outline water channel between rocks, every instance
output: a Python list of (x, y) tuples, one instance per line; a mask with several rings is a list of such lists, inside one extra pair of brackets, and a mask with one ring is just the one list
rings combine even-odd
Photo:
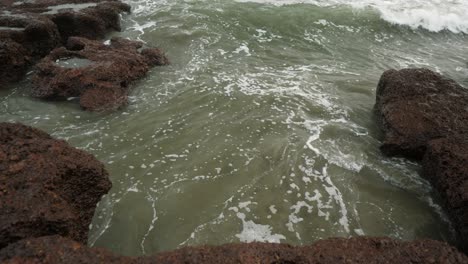
[[(40, 128), (93, 154), (107, 166), (114, 187), (99, 204), (91, 227), (89, 245), (105, 247), (124, 255), (150, 254), (189, 245), (258, 241), (309, 244), (319, 239), (337, 236), (388, 236), (403, 239), (430, 238), (449, 241), (453, 240), (450, 226), (427, 182), (418, 175), (419, 165), (403, 159), (384, 157), (378, 149), (381, 137), (372, 113), (377, 82), (382, 72), (390, 68), (427, 67), (455, 79), (462, 85), (468, 85), (468, 45), (467, 28), (448, 26), (441, 30), (429, 20), (420, 25), (401, 19), (401, 25), (396, 25), (389, 5), (382, 9), (378, 1), (361, 1), (365, 7), (357, 7), (345, 1), (316, 1), (304, 4), (294, 4), (290, 1), (149, 1), (131, 1), (133, 13), (122, 17), (123, 32), (111, 34), (141, 40), (166, 51), (172, 66), (153, 68), (147, 77), (133, 85), (129, 106), (117, 112), (101, 114), (83, 112), (75, 103), (38, 101), (28, 96), (30, 82), (26, 80), (0, 91), (0, 120), (20, 122)], [(65, 61), (64, 67), (88, 65), (86, 61)], [(440, 6), (442, 15), (451, 7)]]

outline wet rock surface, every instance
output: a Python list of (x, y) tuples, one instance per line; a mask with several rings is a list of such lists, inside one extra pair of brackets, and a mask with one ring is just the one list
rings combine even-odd
[[(93, 0), (89, 1), (73, 0), (36, 0), (22, 1), (0, 0), (0, 63), (5, 70), (0, 75), (0, 82), (5, 83), (18, 81), (23, 77), (28, 67), (41, 58), (47, 55), (51, 50), (65, 44), (70, 36), (76, 36), (85, 37), (91, 39), (99, 39), (104, 37), (107, 32), (114, 30), (120, 31), (120, 13), (130, 12), (130, 6), (119, 1), (101, 1)], [(22, 47), (13, 47), (18, 45)]]
[(384, 135), (382, 150), (386, 155), (398, 155), (419, 160), (423, 159), (423, 167), (422, 176), (430, 180), (437, 194), (441, 199), (458, 235), (460, 248), (466, 253), (468, 252), (468, 90), (462, 87), (452, 80), (426, 69), (406, 69), (401, 71), (391, 70), (384, 73), (378, 85), (375, 109), (378, 115)]
[[(143, 43), (119, 38), (113, 38), (108, 45), (98, 41), (94, 41), (83, 38), (73, 37), (68, 40), (67, 47), (59, 48), (53, 51), (38, 64), (36, 73), (33, 79), (33, 96), (40, 98), (54, 100), (63, 100), (69, 97), (80, 97), (80, 104), (83, 109), (91, 111), (98, 111), (118, 108), (127, 103), (127, 95), (130, 83), (144, 76), (153, 65), (164, 65), (169, 63), (160, 50), (151, 48), (140, 50)], [(63, 67), (56, 64), (57, 60), (76, 58), (90, 60), (89, 64), (82, 67), (75, 68)]]
[(468, 252), (468, 140), (460, 138), (443, 138), (430, 141), (425, 155), (423, 161), (423, 175), (429, 179), (436, 190), (440, 195), (444, 202), (445, 207), (450, 214), (454, 227), (458, 233), (461, 247), (464, 252)]
[(436, 138), (447, 137), (458, 134), (468, 134), (468, 91), (452, 80), (444, 77), (439, 74), (426, 69), (404, 69), (399, 71), (393, 70), (386, 71), (382, 76), (378, 85), (375, 109), (380, 120), (380, 124), (384, 132), (384, 138), (381, 150), (387, 155), (399, 155), (416, 159), (422, 159), (429, 141)]
[(48, 16), (57, 26), (62, 38), (63, 43), (66, 43), (69, 37), (76, 36), (85, 37), (91, 39), (99, 39), (104, 37), (106, 33), (112, 30), (119, 31), (121, 30), (120, 21), (120, 13), (126, 12), (130, 12), (130, 6), (120, 2), (106, 2), (83, 9), (79, 11), (67, 11), (63, 12), (57, 11), (59, 13), (48, 15)]
[(107, 193), (111, 186), (107, 173), (103, 165), (91, 155), (70, 146), (64, 141), (54, 139), (44, 132), (21, 124), (0, 123), (0, 248), (24, 238), (31, 238), (59, 234), (83, 243), (87, 242), (88, 227), (91, 222), (97, 202)]
[(30, 59), (26, 50), (23, 46), (13, 41), (9, 40), (1, 41), (0, 42), (0, 85), (10, 82), (19, 81), (26, 72), (30, 62)]
[(386, 238), (372, 238), (364, 237), (348, 239), (330, 239), (320, 241), (310, 246), (296, 247), (284, 244), (253, 243), (249, 244), (231, 244), (219, 246), (188, 247), (173, 251), (145, 257), (129, 257), (117, 256), (104, 249), (89, 248), (73, 241), (59, 236), (45, 237), (23, 240), (0, 250), (0, 262), (5, 263), (137, 263), (169, 263), (173, 264), (180, 263), (259, 263), (332, 263), (468, 263), (468, 258), (449, 245), (441, 242), (426, 240), (407, 242), (399, 241)]

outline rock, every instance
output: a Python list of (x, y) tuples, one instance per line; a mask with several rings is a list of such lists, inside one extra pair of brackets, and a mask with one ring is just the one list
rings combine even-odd
[(70, 146), (64, 141), (54, 139), (44, 132), (21, 124), (0, 123), (0, 248), (24, 238), (31, 238), (59, 234), (83, 243), (87, 242), (88, 227), (91, 222), (97, 202), (112, 187), (103, 165), (91, 155)]
[(121, 31), (120, 22), (120, 13), (125, 12), (130, 12), (130, 6), (120, 2), (104, 2), (93, 7), (89, 7), (79, 11), (78, 12), (68, 11), (50, 15), (49, 17), (57, 26), (62, 37), (63, 44), (67, 42), (69, 37), (75, 36), (84, 37), (90, 39), (100, 39), (104, 37), (106, 33), (112, 30)]
[[(130, 12), (130, 6), (117, 0), (106, 1), (94, 0), (45, 0), (23, 1), (0, 0), (0, 37), (1, 47), (0, 62), (7, 71), (0, 72), (0, 82), (4, 83), (18, 81), (24, 74), (29, 66), (45, 56), (52, 50), (66, 43), (70, 36), (79, 36), (94, 39), (104, 38), (105, 34), (112, 30), (120, 31), (120, 13), (125, 12)], [(22, 48), (14, 43), (20, 44)]]
[(444, 206), (448, 212), (459, 238), (459, 243), (464, 251), (468, 253), (468, 140), (459, 138), (443, 138), (430, 141), (425, 155), (423, 161), (423, 175), (428, 178), (444, 202)]
[(44, 56), (59, 45), (60, 41), (60, 37), (56, 26), (50, 20), (39, 18), (34, 16), (30, 17), (0, 16), (0, 27), (4, 28), (0, 30), (0, 63), (1, 67), (0, 78), (0, 82), (5, 83), (19, 81), (25, 74), (28, 68), (35, 60)]
[(48, 54), (52, 50), (60, 45), (61, 38), (56, 25), (50, 20), (46, 18), (32, 14), (27, 16), (0, 16), (0, 26), (3, 27), (17, 28), (22, 30), (6, 30), (0, 31), (0, 39), (10, 39), (22, 45), (29, 53), (29, 55), (37, 59), (41, 58)]
[(284, 244), (253, 243), (247, 244), (232, 244), (217, 246), (188, 247), (169, 252), (162, 253), (154, 256), (138, 257), (125, 257), (115, 255), (104, 249), (89, 248), (73, 241), (59, 236), (50, 236), (23, 240), (0, 250), (0, 262), (5, 263), (65, 263), (69, 264), (78, 263), (165, 263), (169, 264), (188, 263), (234, 263), (256, 263), (339, 263), (448, 263), (468, 263), (468, 258), (452, 247), (442, 242), (423, 240), (408, 242), (399, 241), (388, 238), (376, 238), (360, 237), (348, 239), (341, 238), (322, 240), (310, 246), (292, 246)]
[(405, 69), (400, 71), (392, 70), (386, 71), (382, 76), (378, 85), (375, 109), (380, 120), (380, 124), (384, 132), (384, 138), (381, 150), (388, 155), (400, 155), (415, 159), (422, 159), (429, 141), (441, 137), (449, 137), (455, 134), (468, 134), (468, 91), (452, 80), (426, 69)]
[(81, 94), (80, 99), (80, 106), (85, 110), (97, 112), (100, 111), (115, 110), (122, 106), (126, 105), (128, 100), (127, 92), (123, 88), (113, 86), (107, 87), (101, 86), (103, 87), (94, 87), (86, 90)]
[(10, 82), (19, 81), (24, 74), (25, 74), (30, 62), (30, 59), (26, 50), (23, 46), (11, 40), (7, 39), (8, 40), (0, 40), (0, 84)]
[(426, 69), (406, 69), (401, 71), (392, 70), (386, 71), (382, 76), (378, 85), (375, 109), (379, 116), (384, 135), (384, 140), (381, 149), (386, 155), (399, 155), (415, 159), (423, 159), (423, 168), (422, 175), (429, 179), (436, 192), (443, 200), (445, 209), (452, 221), (459, 238), (459, 247), (468, 254), (468, 90), (462, 87), (452, 80)]
[[(109, 45), (96, 41), (89, 40), (84, 38), (72, 37), (67, 44), (67, 48), (59, 48), (53, 51), (37, 65), (37, 71), (33, 79), (33, 96), (45, 99), (63, 100), (69, 97), (81, 97), (80, 104), (86, 110), (94, 111), (118, 108), (127, 103), (127, 95), (130, 83), (144, 76), (155, 61), (168, 62), (158, 49), (146, 49), (146, 54), (158, 54), (163, 57), (149, 55), (145, 56), (138, 50), (142, 46), (142, 42), (131, 41), (119, 38), (113, 38)], [(82, 67), (74, 68), (67, 68), (59, 65), (55, 62), (71, 58), (87, 59), (90, 63)]]

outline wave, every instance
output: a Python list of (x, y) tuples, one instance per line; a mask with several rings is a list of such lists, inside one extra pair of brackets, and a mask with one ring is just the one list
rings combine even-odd
[(438, 32), (446, 30), (456, 33), (468, 33), (468, 1), (462, 0), (414, 0), (412, 1), (402, 0), (312, 0), (235, 0), (238, 2), (251, 2), (276, 5), (281, 6), (295, 4), (311, 4), (323, 7), (350, 6), (356, 9), (372, 8), (376, 10), (380, 13), (382, 19), (393, 24), (409, 26), (414, 29), (421, 28), (434, 32)]

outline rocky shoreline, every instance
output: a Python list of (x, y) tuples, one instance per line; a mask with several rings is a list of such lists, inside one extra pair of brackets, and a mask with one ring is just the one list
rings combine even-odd
[(112, 187), (103, 164), (91, 155), (70, 146), (64, 141), (53, 138), (43, 131), (20, 124), (0, 123), (0, 263), (7, 263), (468, 263), (468, 257), (453, 247), (444, 242), (430, 240), (402, 241), (381, 237), (332, 238), (320, 241), (308, 246), (292, 246), (284, 244), (253, 243), (247, 244), (232, 244), (217, 246), (188, 247), (151, 256), (137, 257), (118, 256), (104, 249), (86, 247), (89, 228), (96, 206), (100, 199)]
[(392, 70), (386, 71), (382, 76), (378, 85), (375, 109), (380, 121), (380, 125), (384, 133), (384, 138), (381, 149), (385, 154), (393, 156), (401, 156), (417, 160), (422, 160), (423, 171), (421, 175), (429, 180), (437, 194), (443, 201), (444, 207), (452, 221), (458, 236), (458, 247), (468, 254), (468, 103), (468, 90), (462, 87), (454, 81), (444, 77), (439, 74), (426, 69), (405, 69), (400, 71)]
[[(384, 134), (382, 152), (391, 156), (401, 156), (421, 161), (423, 168), (422, 176), (428, 179), (441, 199), (458, 235), (457, 246), (430, 240), (402, 241), (386, 238), (363, 237), (349, 238), (335, 238), (319, 241), (311, 245), (298, 247), (282, 244), (255, 243), (214, 246), (188, 247), (152, 256), (138, 257), (117, 256), (104, 249), (86, 247), (88, 231), (97, 203), (112, 187), (104, 165), (88, 153), (78, 150), (40, 130), (20, 124), (0, 123), (0, 263), (468, 263), (468, 257), (456, 249), (468, 253), (468, 133), (468, 91), (453, 81), (426, 69), (406, 69), (401, 71), (391, 70), (384, 73), (378, 85), (375, 110)], [(118, 38), (105, 42), (101, 41), (109, 31), (120, 31), (120, 14), (130, 12), (130, 6), (117, 0), (44, 0), (26, 1), (0, 0), (0, 85), (21, 80), (29, 69), (34, 67), (32, 96), (46, 100), (66, 100), (71, 97), (78, 97), (81, 108), (88, 111), (115, 110), (125, 105), (132, 82), (143, 77), (151, 67), (167, 65), (169, 60), (160, 49), (146, 46), (141, 42)]]
[[(319, 241), (311, 245), (298, 247), (282, 244), (255, 243), (212, 246), (188, 247), (151, 256), (139, 257), (118, 256), (104, 249), (86, 247), (89, 225), (98, 201), (111, 187), (107, 172), (102, 164), (89, 154), (73, 148), (63, 141), (54, 139), (44, 132), (21, 124), (0, 123), (0, 262), (5, 263), (205, 263), (454, 263), (468, 263), (468, 257), (447, 243), (430, 240), (402, 241), (388, 238), (369, 237), (333, 238)], [(468, 92), (453, 81), (426, 69), (406, 69), (399, 71), (391, 70), (384, 73), (378, 85), (375, 109), (384, 133), (382, 151), (388, 155), (399, 155), (414, 159), (422, 160), (423, 176), (428, 178), (441, 198), (458, 234), (459, 243), (455, 246), (466, 253), (468, 202), (468, 159), (466, 139), (464, 135), (466, 123), (455, 120), (465, 120), (468, 115), (465, 103), (468, 98)], [(118, 39), (111, 45), (128, 47), (135, 43)], [(93, 41), (71, 38), (72, 43), (95, 45)]]
[[(0, 85), (21, 80), (30, 68), (35, 65), (32, 96), (47, 100), (66, 100), (71, 97), (79, 97), (82, 109), (89, 111), (115, 110), (127, 104), (128, 93), (131, 82), (143, 77), (151, 67), (167, 65), (169, 61), (160, 49), (145, 46), (142, 42), (116, 38), (107, 43), (101, 41), (109, 31), (121, 31), (120, 14), (130, 12), (130, 6), (119, 1), (81, 0), (52, 0), (20, 1), (0, 0), (0, 75)], [(77, 61), (85, 61), (86, 63), (74, 63)]]

